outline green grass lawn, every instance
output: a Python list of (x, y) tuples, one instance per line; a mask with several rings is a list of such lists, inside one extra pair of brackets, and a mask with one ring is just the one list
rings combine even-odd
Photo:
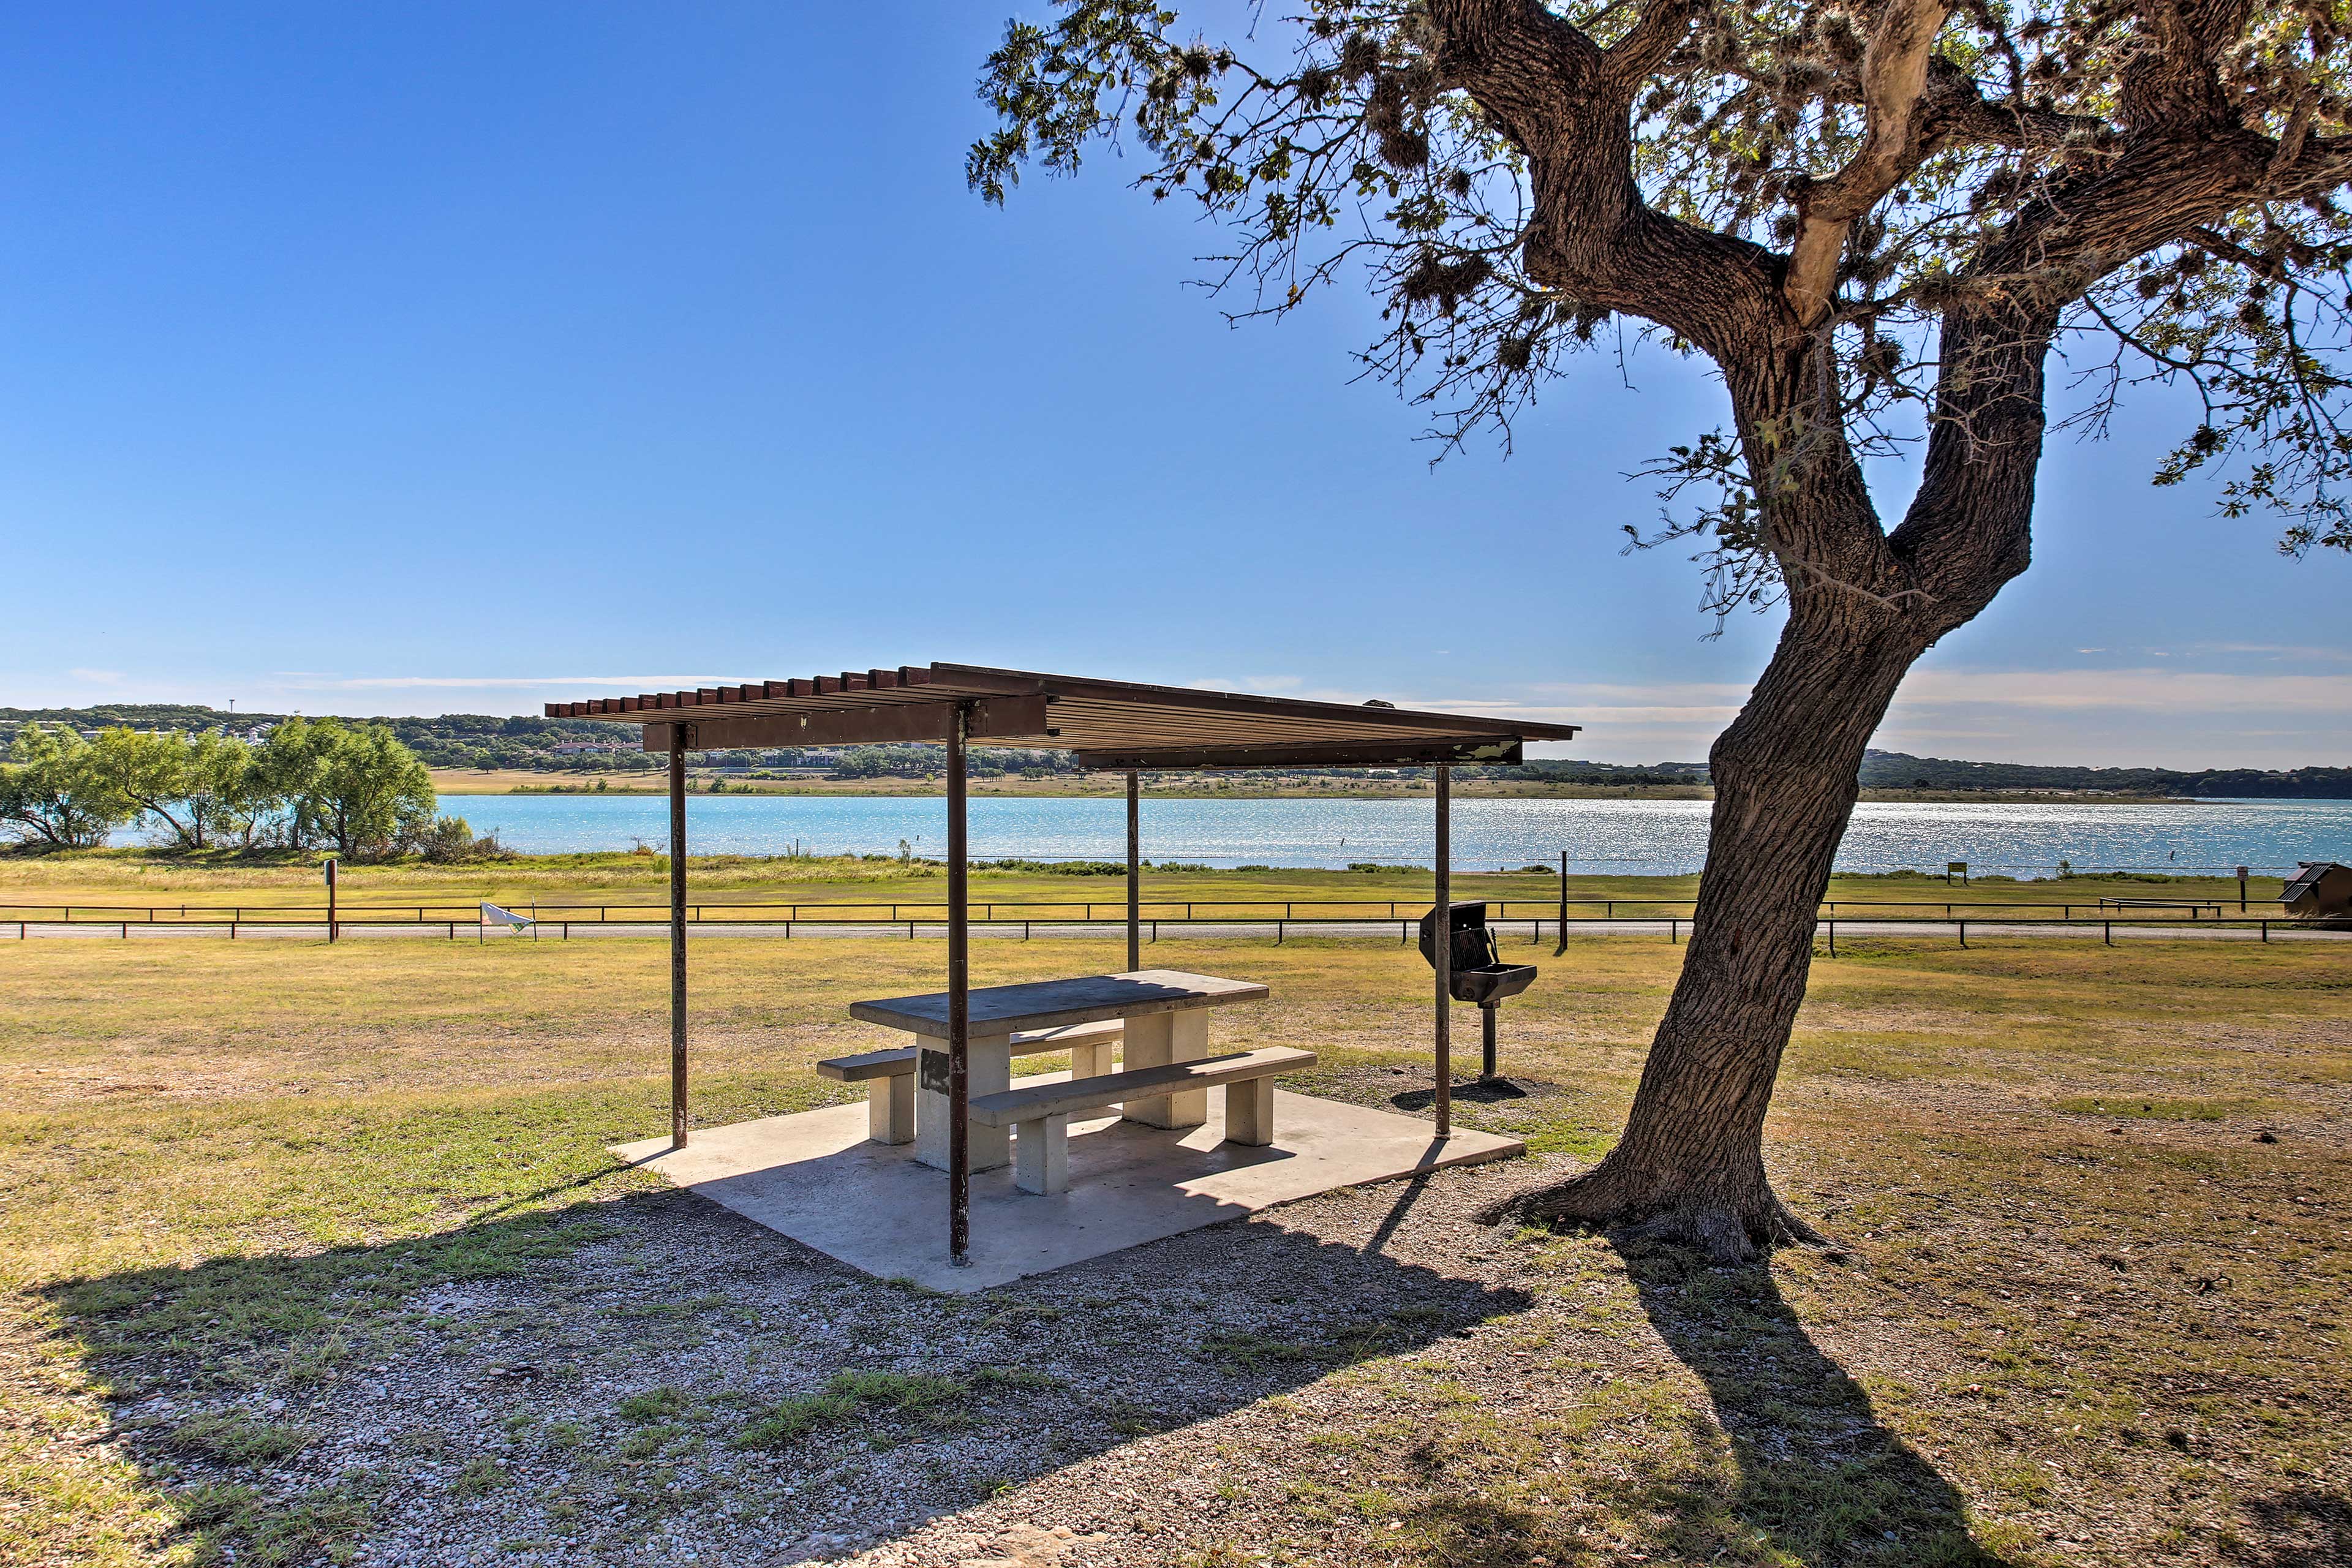
[[(567, 1363), (635, 1378), (633, 1405), (516, 1405), (513, 1431), (423, 1422), (395, 1434), (431, 1508), (531, 1520), (518, 1561), (594, 1561), (660, 1529), (780, 1510), (882, 1445), (926, 1497), (1052, 1523), (1139, 1441), (1213, 1444), (1187, 1461), (1227, 1478), (1121, 1561), (1342, 1563), (2313, 1563), (2337, 1560), (2352, 1510), (2345, 1218), (2352, 1175), (2352, 964), (2310, 947), (1847, 944), (1820, 963), (1773, 1111), (1769, 1156), (1780, 1188), (1842, 1246), (1733, 1271), (1596, 1237), (1494, 1237), (1462, 1219), (1473, 1182), (1534, 1179), (1535, 1165), (1444, 1180), (1400, 1227), (1392, 1188), (1275, 1211), (1243, 1245), (1360, 1273), (1386, 1250), (1413, 1268), (1361, 1280), (1406, 1298), (1369, 1319), (1346, 1288), (1299, 1300), (1224, 1271), (1127, 1288), (1170, 1300), (1078, 1311), (1052, 1289), (942, 1300), (819, 1275), (819, 1318), (754, 1301), (782, 1261), (688, 1287), (658, 1257), (681, 1226), (713, 1226), (603, 1152), (666, 1126), (667, 947), (625, 939), (596, 943), (0, 943), (0, 1563), (325, 1561), (393, 1527), (387, 1474), (315, 1468), (372, 1369), (478, 1387), (492, 1331), (572, 1333)], [(935, 943), (709, 943), (695, 954), (696, 1121), (709, 1125), (829, 1101), (809, 1063), (869, 1037), (842, 1016), (848, 1000), (937, 987)], [(1526, 1097), (1459, 1102), (1465, 1119), (1524, 1135), (1548, 1169), (1598, 1156), (1619, 1125), (1681, 953), (1664, 942), (1585, 942), (1506, 1011), (1505, 1061)], [(1301, 1089), (1387, 1106), (1426, 1079), (1425, 966), (1391, 947), (1163, 942), (1156, 961), (1267, 981), (1272, 1002), (1220, 1015), (1223, 1040), (1313, 1045), (1323, 1059)], [(977, 949), (975, 984), (1090, 972), (1118, 962), (1112, 942), (1038, 942)], [(1112, 1371), (1173, 1332), (1203, 1408), (1139, 1408)], [(967, 1465), (954, 1434), (1014, 1412), (1071, 1439)], [(449, 1317), (435, 1295), (488, 1280), (527, 1295), (508, 1325)], [(1045, 1313), (1083, 1369), (1038, 1381), (1023, 1313)], [(936, 1363), (920, 1346), (962, 1343), (984, 1363)], [(845, 1351), (809, 1336), (816, 1321), (851, 1324)], [(694, 1358), (740, 1343), (722, 1374)]]

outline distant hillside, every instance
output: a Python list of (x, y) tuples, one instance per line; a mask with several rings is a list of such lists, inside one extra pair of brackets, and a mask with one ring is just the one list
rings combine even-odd
[[(2000, 792), (2060, 790), (2187, 796), (2352, 799), (2352, 768), (2217, 769), (2200, 772), (1967, 762), (1873, 750), (1867, 752), (1859, 777), (1863, 788)], [(635, 728), (595, 721), (453, 714), (383, 721), (431, 767), (605, 773), (659, 767), (659, 759), (639, 750)], [(704, 753), (700, 764), (720, 768), (820, 770), (834, 777), (926, 777), (941, 769), (938, 748), (916, 744), (842, 748), (748, 749)], [(266, 731), (284, 715), (226, 712), (199, 705), (111, 704), (93, 708), (43, 710), (0, 708), (0, 750), (25, 721), (64, 723), (87, 731), (110, 726), (198, 731), (218, 727), (241, 734)], [(1535, 778), (1592, 785), (1693, 784), (1707, 783), (1706, 763), (1691, 762), (1633, 765), (1544, 759), (1517, 769), (1460, 767), (1460, 777)], [(1068, 752), (977, 748), (971, 758), (974, 773), (1045, 776), (1079, 772)], [(1258, 776), (1295, 776), (1336, 770), (1261, 770)]]
[(2059, 789), (2170, 795), (2200, 798), (2248, 797), (2352, 799), (2352, 768), (2313, 767), (2284, 771), (2216, 769), (2193, 772), (2133, 767), (2094, 767), (1986, 763), (1918, 757), (1877, 750), (1867, 752), (1859, 776), (1863, 787), (2003, 791)]

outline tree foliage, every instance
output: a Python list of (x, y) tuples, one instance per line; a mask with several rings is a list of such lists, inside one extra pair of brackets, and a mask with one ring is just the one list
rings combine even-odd
[[(1143, 156), (1150, 195), (1193, 202), (1232, 238), (1213, 281), (1241, 295), (1235, 314), (1280, 316), (1341, 278), (1368, 279), (1383, 312), (1363, 363), (1426, 405), (1447, 442), (1510, 421), (1574, 353), (1622, 344), (1611, 324), (1715, 358), (1733, 384), (1735, 429), (1700, 434), (1661, 462), (1674, 535), (1698, 534), (1709, 549), (1718, 606), (1772, 598), (1807, 565), (1839, 575), (1772, 513), (1814, 467), (1987, 413), (1955, 383), (2013, 380), (2016, 345), (2054, 341), (2079, 383), (2080, 418), (2099, 426), (2134, 383), (2185, 382), (2203, 409), (2155, 477), (2162, 484), (2221, 467), (2225, 510), (2273, 510), (2285, 550), (2352, 546), (2339, 485), (2352, 459), (2343, 377), (2352, 227), (2336, 195), (2352, 163), (2346, 72), (2352, 9), (2324, 0), (2259, 8), (2244, 0), (2074, 0), (2021, 6), (1983, 0), (1577, 1), (1573, 4), (1317, 1), (1223, 41), (1183, 31), (1177, 11), (1150, 0), (1074, 0), (1045, 24), (1011, 23), (981, 82), (1000, 122), (968, 155), (969, 181), (998, 203), (1029, 164), (1068, 174), (1096, 142), (1117, 140)], [(1793, 357), (1803, 396), (1742, 396), (1754, 360)]]
[(100, 765), (98, 751), (75, 730), (29, 724), (19, 731), (5, 764), (0, 764), (0, 825), (19, 837), (54, 849), (86, 848), (102, 845), (111, 829), (134, 816), (138, 807)]
[(0, 826), (50, 849), (100, 847), (114, 828), (144, 816), (164, 826), (178, 848), (200, 850), (235, 840), (244, 848), (274, 846), (299, 850), (328, 844), (347, 857), (413, 852), (435, 858), (471, 858), (498, 850), (494, 840), (477, 840), (460, 818), (434, 818), (436, 798), (426, 769), (387, 727), (294, 718), (278, 722), (258, 745), (248, 745), (218, 732), (143, 731), (121, 725), (100, 731), (92, 742), (70, 727), (33, 722), (20, 727), (6, 764), (0, 764)]

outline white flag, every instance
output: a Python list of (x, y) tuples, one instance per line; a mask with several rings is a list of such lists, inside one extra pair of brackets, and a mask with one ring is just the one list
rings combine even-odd
[(534, 923), (530, 918), (510, 911), (484, 900), (480, 905), (480, 923), (484, 928), (503, 927), (511, 931), (519, 931)]

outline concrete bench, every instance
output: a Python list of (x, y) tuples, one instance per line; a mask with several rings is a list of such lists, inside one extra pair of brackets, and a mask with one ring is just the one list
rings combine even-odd
[(1009, 1089), (975, 1098), (971, 1102), (971, 1121), (979, 1125), (1013, 1128), (1015, 1184), (1024, 1191), (1052, 1195), (1067, 1190), (1067, 1124), (1072, 1115), (1132, 1100), (1227, 1085), (1224, 1142), (1249, 1146), (1269, 1145), (1274, 1136), (1274, 1079), (1277, 1075), (1312, 1066), (1318, 1058), (1310, 1050), (1276, 1047)]
[[(820, 1076), (835, 1082), (868, 1084), (869, 1141), (888, 1144), (905, 1144), (915, 1140), (915, 1082), (919, 1047), (908, 1045), (821, 1060), (815, 1066)], [(1073, 1079), (1097, 1077), (1110, 1070), (1111, 1055), (1123, 1038), (1124, 1020), (1111, 1019), (1098, 1022), (1018, 1033), (1011, 1037), (1013, 1056), (1034, 1056), (1067, 1050), (1071, 1055)]]

